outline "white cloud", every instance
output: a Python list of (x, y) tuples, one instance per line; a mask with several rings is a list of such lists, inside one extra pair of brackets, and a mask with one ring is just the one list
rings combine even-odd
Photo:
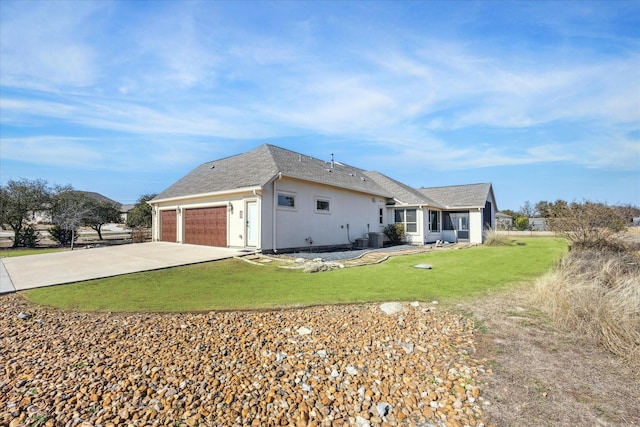
[[(306, 16), (270, 21), (257, 25), (240, 25), (244, 16), (232, 16), (220, 4), (160, 2), (153, 8), (133, 9), (129, 3), (75, 2), (40, 2), (26, 6), (12, 2), (1, 20), (2, 88), (19, 88), (0, 99), (1, 123), (33, 130), (47, 125), (65, 128), (66, 134), (92, 134), (92, 139), (58, 139), (68, 150), (86, 147), (86, 155), (100, 154), (91, 144), (110, 142), (113, 135), (145, 145), (156, 141), (163, 150), (156, 159), (161, 165), (170, 158), (190, 160), (165, 141), (193, 142), (189, 149), (202, 152), (196, 141), (206, 139), (259, 140), (297, 135), (342, 136), (400, 153), (396, 162), (409, 161), (445, 169), (566, 161), (598, 167), (627, 167), (637, 156), (636, 144), (606, 129), (640, 121), (640, 54), (624, 52), (613, 55), (585, 55), (579, 45), (547, 45), (544, 51), (505, 49), (488, 38), (464, 38), (452, 30), (447, 38), (416, 27), (403, 28), (396, 34), (385, 31), (364, 34), (357, 18), (330, 19)], [(571, 126), (583, 129), (579, 136), (566, 137)], [(16, 149), (17, 140), (9, 139), (13, 152), (26, 155), (26, 149)], [(503, 132), (513, 132), (513, 139), (527, 133), (520, 141), (510, 142)], [(46, 161), (46, 149), (39, 147), (39, 161)], [(604, 136), (599, 142), (586, 134), (590, 132)], [(337, 45), (335, 33), (348, 35)], [(604, 140), (616, 149), (602, 149)], [(45, 93), (28, 93), (34, 87)], [(36, 140), (24, 139), (25, 146)]]
[(89, 86), (95, 82), (99, 75), (98, 54), (94, 46), (85, 40), (91, 28), (86, 26), (86, 21), (93, 21), (93, 25), (97, 25), (96, 16), (104, 12), (108, 5), (100, 2), (58, 2), (23, 2), (3, 3), (3, 17), (0, 28), (0, 57), (2, 61), (2, 75), (3, 85), (44, 89), (53, 89), (59, 85), (77, 87)]
[(98, 144), (94, 146), (86, 144), (91, 141), (84, 138), (71, 138), (56, 136), (43, 136), (39, 137), (15, 138), (3, 138), (2, 143), (2, 157), (6, 159), (26, 161), (37, 164), (45, 164), (57, 166), (66, 166), (86, 168), (93, 167), (99, 168), (103, 165), (104, 155), (101, 151)]

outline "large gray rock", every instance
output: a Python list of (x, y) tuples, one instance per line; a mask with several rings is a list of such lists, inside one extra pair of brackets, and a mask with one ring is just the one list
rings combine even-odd
[(387, 302), (389, 303), (384, 303), (380, 305), (380, 310), (384, 312), (385, 314), (390, 315), (396, 314), (405, 310), (405, 308), (403, 304), (396, 302)]

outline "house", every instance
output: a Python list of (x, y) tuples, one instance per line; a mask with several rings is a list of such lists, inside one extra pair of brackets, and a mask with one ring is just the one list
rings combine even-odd
[(375, 171), (367, 171), (333, 160), (325, 161), (265, 143), (248, 152), (202, 164), (148, 202), (153, 208), (153, 240), (226, 247), (245, 247), (268, 252), (288, 251), (313, 248), (349, 247), (367, 237), (374, 246), (381, 246), (381, 233), (388, 224), (401, 223), (405, 227), (407, 242), (418, 245), (441, 240), (482, 243), (484, 228), (494, 228), (496, 206), (491, 184), (415, 189)]
[(531, 231), (548, 231), (550, 230), (546, 218), (538, 217), (532, 217), (528, 218), (528, 229)]
[(131, 213), (132, 212), (136, 205), (134, 204), (122, 204), (120, 207), (120, 213), (121, 223), (126, 224), (128, 220)]
[(513, 228), (513, 217), (510, 216), (501, 212), (496, 212), (496, 227), (500, 230), (509, 230)]

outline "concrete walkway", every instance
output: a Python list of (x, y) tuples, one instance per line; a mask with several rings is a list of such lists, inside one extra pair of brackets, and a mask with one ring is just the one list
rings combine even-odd
[(2, 259), (0, 257), (0, 294), (15, 292), (15, 289), (11, 280), (5, 267)]
[(18, 257), (11, 257), (0, 259), (0, 293), (16, 291), (88, 280), (138, 272), (223, 259), (250, 253), (243, 250), (162, 242), (154, 242), (76, 250)]

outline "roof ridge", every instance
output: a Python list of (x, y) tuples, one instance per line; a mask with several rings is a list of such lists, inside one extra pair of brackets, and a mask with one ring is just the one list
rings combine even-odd
[(418, 190), (425, 189), (449, 188), (452, 187), (467, 187), (481, 185), (490, 185), (493, 183), (489, 182), (478, 182), (480, 183), (462, 184), (453, 185), (437, 186), (433, 186), (429, 187), (423, 186), (419, 187)]

